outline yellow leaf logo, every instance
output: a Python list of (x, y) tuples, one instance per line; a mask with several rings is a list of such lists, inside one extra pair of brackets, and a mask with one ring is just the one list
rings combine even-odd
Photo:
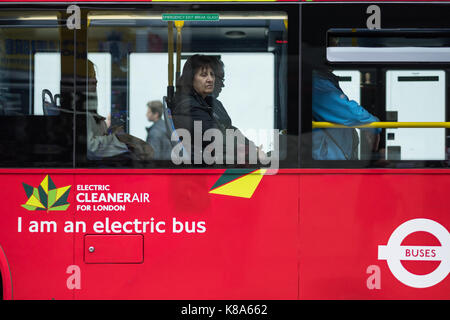
[(37, 188), (24, 183), (22, 183), (27, 197), (28, 199), (26, 203), (21, 206), (30, 211), (40, 210), (47, 211), (65, 211), (70, 205), (67, 201), (70, 192), (71, 186), (67, 186), (59, 188), (56, 187), (49, 175), (47, 175), (40, 184)]

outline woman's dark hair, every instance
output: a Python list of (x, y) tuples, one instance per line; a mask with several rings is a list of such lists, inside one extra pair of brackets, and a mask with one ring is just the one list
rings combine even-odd
[(216, 98), (220, 93), (224, 85), (224, 65), (222, 61), (216, 57), (212, 56), (202, 55), (197, 54), (188, 58), (183, 68), (182, 74), (177, 82), (177, 93), (189, 94), (193, 88), (193, 83), (194, 75), (200, 70), (204, 68), (210, 67), (213, 71), (215, 75), (215, 82), (213, 94)]

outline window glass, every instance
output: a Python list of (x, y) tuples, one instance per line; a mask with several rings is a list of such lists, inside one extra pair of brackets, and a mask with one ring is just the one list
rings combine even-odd
[[(298, 109), (297, 92), (293, 90), (292, 101), (288, 99), (288, 35), (287, 30), (288, 12), (282, 11), (243, 11), (189, 11), (188, 7), (173, 14), (173, 10), (135, 11), (126, 10), (110, 11), (89, 10), (87, 14), (89, 25), (87, 32), (87, 86), (85, 109), (85, 137), (77, 147), (78, 166), (99, 167), (107, 166), (126, 167), (183, 167), (192, 165), (217, 167), (268, 166), (291, 165), (297, 161), (297, 148), (288, 148), (289, 135), (296, 139), (297, 115), (292, 117), (292, 130), (288, 130), (288, 109), (294, 105)], [(169, 67), (169, 31), (173, 39), (173, 70)], [(169, 84), (170, 69), (173, 75), (172, 88)], [(177, 55), (177, 43), (181, 44), (181, 53)], [(181, 20), (182, 26), (177, 28)]]
[[(328, 10), (341, 10), (334, 5), (325, 7), (305, 7), (302, 50), (303, 134), (302, 162), (305, 167), (390, 167), (398, 168), (433, 167), (447, 167), (449, 163), (448, 118), (449, 66), (450, 31), (442, 26), (438, 18), (438, 7), (433, 7), (435, 11), (423, 6), (412, 6), (412, 10), (426, 10), (433, 18), (421, 20), (421, 24), (409, 17), (398, 19), (386, 18), (382, 29), (368, 29), (354, 16), (363, 7), (356, 5), (341, 9), (345, 16), (318, 23), (313, 17)], [(382, 10), (389, 18), (399, 11), (400, 7), (391, 4)], [(449, 10), (446, 5), (439, 8)]]
[(42, 98), (43, 90), (48, 90), (52, 93), (58, 94), (60, 91), (61, 69), (61, 57), (59, 52), (36, 52), (34, 55), (34, 88), (33, 115), (44, 115), (43, 96)]
[[(57, 24), (61, 18), (61, 12), (49, 10), (21, 11), (5, 10), (0, 13), (0, 156), (0, 167), (72, 167), (73, 143), (73, 128), (72, 124), (73, 114), (70, 110), (70, 101), (60, 97), (73, 95), (70, 79), (70, 72), (73, 68), (73, 56), (70, 60), (70, 51), (62, 60), (60, 52), (62, 47), (68, 48), (73, 47), (73, 35), (60, 28)], [(69, 72), (62, 79), (61, 60)]]
[[(219, 56), (226, 67), (226, 78), (234, 80), (226, 82), (226, 87), (220, 95), (220, 100), (227, 109), (228, 114), (233, 120), (233, 125), (240, 129), (246, 136), (256, 144), (269, 147), (273, 146), (273, 135), (268, 133), (274, 128), (275, 97), (274, 79), (273, 75), (275, 64), (275, 57), (273, 53), (260, 52), (250, 53), (207, 53), (201, 52), (201, 54)], [(161, 99), (166, 93), (166, 88), (161, 86), (160, 78), (154, 78), (154, 73), (163, 74), (167, 73), (168, 56), (164, 53), (131, 53), (130, 58), (130, 105), (129, 109), (130, 129), (130, 134), (145, 140), (147, 136), (146, 128), (149, 124), (147, 118), (142, 116), (142, 109), (149, 101)], [(188, 58), (196, 53), (183, 53), (181, 64), (181, 70)], [(154, 70), (150, 73), (141, 72), (144, 70)], [(244, 95), (241, 88), (247, 88)]]

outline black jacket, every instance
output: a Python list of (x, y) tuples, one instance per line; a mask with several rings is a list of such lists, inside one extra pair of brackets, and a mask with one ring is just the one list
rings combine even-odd
[(225, 133), (225, 129), (235, 129), (232, 125), (231, 119), (220, 101), (211, 96), (207, 96), (205, 99), (203, 98), (193, 90), (190, 94), (181, 94), (175, 95), (174, 104), (172, 108), (172, 113), (174, 120), (174, 124), (176, 128), (184, 128), (193, 133), (193, 121), (202, 121), (202, 128), (203, 132), (211, 128), (217, 128)]
[[(178, 129), (183, 128), (189, 131), (191, 135), (191, 144), (194, 144), (194, 121), (200, 121), (202, 125), (202, 137), (206, 130), (213, 128), (218, 129), (222, 132), (224, 145), (223, 150), (226, 151), (226, 140), (225, 135), (227, 129), (233, 129), (237, 135), (245, 141), (246, 155), (247, 157), (249, 148), (257, 148), (254, 144), (242, 135), (242, 134), (237, 128), (232, 125), (232, 121), (221, 102), (213, 96), (202, 97), (193, 90), (188, 94), (175, 94), (174, 103), (172, 107), (172, 115), (175, 128)], [(212, 142), (207, 141), (202, 143), (203, 149)], [(237, 145), (239, 139), (235, 138), (235, 148)]]

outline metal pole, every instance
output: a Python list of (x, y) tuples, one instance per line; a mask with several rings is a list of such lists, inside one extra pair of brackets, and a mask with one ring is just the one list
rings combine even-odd
[(176, 75), (175, 80), (177, 85), (180, 76), (181, 70), (181, 61), (182, 41), (182, 35), (181, 30), (184, 25), (184, 21), (175, 21), (175, 25), (177, 32), (177, 38), (176, 47), (177, 51), (176, 70)]
[(167, 98), (170, 103), (172, 100), (173, 95), (174, 91), (173, 82), (173, 74), (174, 70), (173, 55), (174, 50), (173, 41), (173, 21), (168, 21), (168, 79)]

